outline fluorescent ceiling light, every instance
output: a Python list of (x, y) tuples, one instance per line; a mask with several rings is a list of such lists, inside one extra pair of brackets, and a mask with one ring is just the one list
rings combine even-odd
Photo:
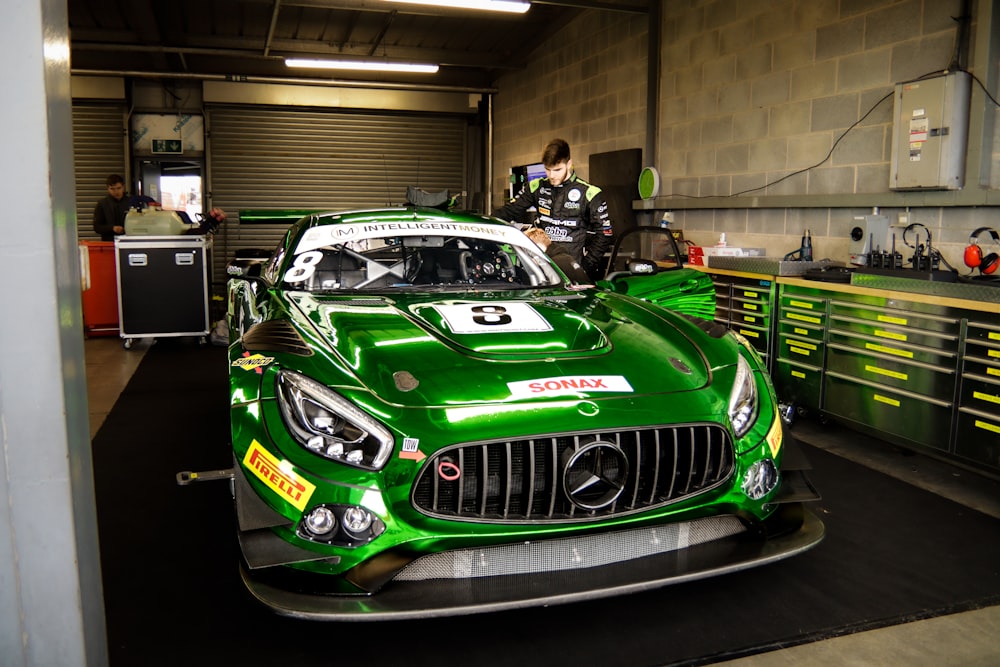
[(526, 13), (530, 7), (530, 2), (524, 2), (516, 0), (389, 0), (395, 2), (461, 9), (483, 10), (513, 13)]
[(428, 64), (382, 61), (368, 61), (344, 59), (340, 60), (285, 58), (285, 66), (292, 67), (322, 69), (355, 70), (391, 72), (426, 73), (435, 73), (439, 70), (439, 66), (435, 64)]

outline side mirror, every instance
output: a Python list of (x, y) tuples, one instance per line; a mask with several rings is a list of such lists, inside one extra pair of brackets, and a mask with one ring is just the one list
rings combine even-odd
[(257, 249), (240, 250), (237, 254), (227, 265), (226, 271), (228, 278), (250, 278), (259, 277), (264, 263), (270, 258), (271, 252), (267, 250)]
[(659, 268), (655, 262), (651, 260), (641, 259), (637, 259), (628, 262), (628, 272), (634, 275), (650, 275), (658, 272)]

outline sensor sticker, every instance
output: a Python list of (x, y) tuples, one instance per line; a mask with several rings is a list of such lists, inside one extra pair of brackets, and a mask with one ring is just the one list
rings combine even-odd
[(242, 461), (246, 468), (278, 495), (302, 512), (316, 487), (308, 481), (299, 477), (292, 469), (291, 464), (284, 462), (280, 462), (276, 459), (254, 439)]
[(419, 439), (407, 437), (403, 441), (399, 458), (406, 460), (422, 461), (427, 456), (419, 450)]

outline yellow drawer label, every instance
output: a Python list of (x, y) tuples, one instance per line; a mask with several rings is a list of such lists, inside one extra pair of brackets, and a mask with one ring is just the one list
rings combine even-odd
[(876, 393), (873, 397), (875, 401), (895, 407), (900, 407), (900, 403), (898, 400), (888, 397), (877, 394)]
[(913, 358), (913, 353), (909, 351), (880, 345), (872, 343), (866, 343), (865, 348), (871, 350), (881, 352), (907, 358)]
[(988, 335), (988, 339), (992, 340), (996, 340), (1000, 341), (1000, 333), (994, 332), (989, 332)]
[(1000, 350), (989, 350), (988, 352), (988, 356), (992, 358), (1000, 358)]
[(990, 368), (989, 367), (986, 371), (988, 375), (996, 376), (1000, 377), (1000, 369)]
[(756, 316), (744, 315), (743, 318), (744, 321), (750, 323), (756, 323), (758, 319)]
[(887, 331), (879, 329), (875, 329), (873, 333), (877, 337), (887, 338), (900, 341), (907, 341), (907, 335), (900, 333)]
[(904, 318), (895, 317), (881, 314), (878, 314), (876, 319), (881, 322), (889, 323), (893, 324), (904, 325), (904, 326), (908, 324), (908, 320)]
[(793, 370), (791, 373), (792, 376), (801, 379), (806, 379), (806, 374), (800, 371)]
[(759, 332), (748, 330), (744, 330), (742, 329), (738, 332), (745, 336), (751, 336), (749, 337), (759, 338), (760, 336)]
[(1000, 396), (993, 395), (982, 392), (974, 391), (973, 394), (973, 398), (997, 404), (1000, 404)]
[(806, 336), (810, 335), (810, 331), (806, 329), (795, 327), (794, 329), (793, 327), (793, 332), (797, 334)]
[(744, 303), (744, 308), (748, 310), (758, 310), (758, 306), (755, 304), (750, 303), (746, 303), (745, 305)]
[(789, 346), (809, 349), (815, 351), (818, 347), (815, 345), (799, 341), (795, 341), (789, 340), (787, 342)]
[(798, 320), (815, 324), (821, 324), (822, 320), (817, 317), (808, 316), (796, 313), (786, 313), (786, 318), (791, 319)]
[(865, 370), (869, 372), (897, 379), (904, 381), (908, 380), (908, 375), (903, 373), (889, 370), (870, 365), (866, 365)]
[(744, 291), (743, 294), (747, 297), (755, 298), (759, 296), (759, 293), (751, 291)]
[(814, 309), (814, 304), (809, 302), (805, 302), (793, 300), (789, 301), (789, 305), (802, 308), (810, 309)]
[(1000, 434), (1000, 425), (994, 424), (980, 420), (976, 420), (974, 423), (975, 427), (996, 433)]
[(792, 346), (789, 349), (790, 352), (802, 355), (808, 356), (812, 353), (808, 350)]

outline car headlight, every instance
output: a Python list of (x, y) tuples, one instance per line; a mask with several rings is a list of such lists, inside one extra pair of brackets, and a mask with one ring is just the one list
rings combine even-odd
[(363, 411), (323, 385), (303, 375), (289, 371), (280, 371), (277, 377), (278, 402), (286, 425), (298, 443), (308, 450), (327, 459), (364, 469), (379, 470), (386, 464), (393, 448), (393, 437), (387, 429)]
[(728, 413), (736, 438), (742, 437), (751, 427), (756, 419), (758, 403), (757, 389), (754, 375), (749, 365), (743, 357), (739, 355), (735, 380), (730, 397), (728, 407)]

